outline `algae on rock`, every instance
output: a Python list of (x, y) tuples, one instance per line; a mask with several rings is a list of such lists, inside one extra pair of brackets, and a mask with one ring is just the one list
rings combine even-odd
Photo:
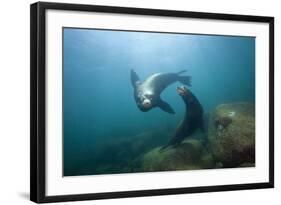
[(158, 147), (145, 154), (142, 158), (142, 164), (141, 171), (163, 171), (186, 170), (203, 169), (210, 168), (214, 168), (214, 163), (212, 155), (209, 153), (207, 151), (203, 145), (199, 140), (190, 138), (185, 140), (179, 145), (175, 147), (168, 147), (164, 149), (160, 149), (163, 147)]
[(249, 166), (254, 166), (255, 160), (255, 109), (254, 104), (248, 103), (233, 103), (229, 104), (225, 104), (219, 105), (211, 116), (209, 122), (208, 139), (210, 148), (217, 163), (222, 163), (222, 167), (235, 167), (248, 165)]

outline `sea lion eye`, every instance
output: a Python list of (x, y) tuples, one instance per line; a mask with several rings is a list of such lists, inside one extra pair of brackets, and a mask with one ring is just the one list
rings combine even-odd
[(146, 94), (145, 97), (150, 100), (152, 100), (153, 96), (154, 95), (148, 94)]

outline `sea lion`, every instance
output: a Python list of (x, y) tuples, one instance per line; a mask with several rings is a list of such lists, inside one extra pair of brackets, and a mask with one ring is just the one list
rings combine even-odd
[(184, 86), (181, 86), (177, 87), (177, 92), (182, 98), (186, 106), (186, 110), (184, 118), (177, 128), (175, 133), (173, 137), (166, 146), (162, 147), (165, 148), (169, 146), (175, 146), (179, 144), (186, 138), (199, 128), (204, 132), (205, 131), (204, 126), (203, 119), (203, 115), (204, 111), (202, 106), (198, 100), (193, 94), (193, 93)]
[(171, 106), (166, 102), (161, 99), (160, 95), (163, 90), (168, 86), (173, 83), (177, 81), (181, 82), (183, 84), (190, 86), (191, 84), (191, 76), (181, 76), (179, 75), (186, 71), (181, 71), (177, 73), (157, 73), (152, 75), (148, 77), (145, 81), (141, 82), (138, 76), (134, 70), (131, 70), (131, 82), (133, 86), (134, 92), (134, 97), (137, 105), (140, 110), (144, 112), (148, 111), (153, 108), (158, 106), (160, 108), (164, 111), (173, 114), (175, 113)]

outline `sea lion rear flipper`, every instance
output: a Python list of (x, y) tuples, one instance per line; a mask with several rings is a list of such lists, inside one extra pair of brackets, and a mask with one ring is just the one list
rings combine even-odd
[(170, 113), (171, 114), (175, 114), (175, 112), (171, 106), (166, 102), (161, 99), (159, 99), (158, 106), (160, 108), (164, 111)]
[(191, 76), (178, 76), (178, 81), (183, 84), (189, 86), (191, 86)]
[(135, 87), (136, 87), (137, 82), (141, 81), (140, 80), (139, 77), (136, 72), (132, 69), (131, 70), (131, 75), (130, 73), (131, 78), (131, 82), (134, 88)]

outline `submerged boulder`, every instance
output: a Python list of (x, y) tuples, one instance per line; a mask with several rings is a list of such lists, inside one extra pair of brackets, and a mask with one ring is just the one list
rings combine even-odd
[(185, 170), (189, 170), (209, 168), (214, 168), (214, 163), (213, 158), (211, 154), (207, 152), (206, 148), (203, 145), (200, 140), (194, 139), (187, 139), (179, 145), (175, 147), (168, 147), (164, 149), (160, 149), (163, 147), (157, 147), (148, 152), (142, 157), (141, 162), (141, 171), (164, 171)]
[(209, 124), (208, 137), (210, 149), (217, 163), (221, 164), (222, 167), (255, 166), (255, 109), (254, 104), (248, 103), (233, 103), (231, 104), (225, 104), (219, 105), (211, 115), (210, 117)]
[(99, 142), (96, 153), (93, 157), (91, 163), (88, 165), (95, 167), (91, 169), (94, 174), (109, 174), (122, 173), (137, 172), (141, 171), (140, 168), (139, 156), (140, 156), (153, 148), (162, 144), (168, 140), (169, 136), (169, 132), (164, 132), (160, 130), (155, 130), (141, 133), (134, 136), (114, 138), (115, 137), (110, 137)]

